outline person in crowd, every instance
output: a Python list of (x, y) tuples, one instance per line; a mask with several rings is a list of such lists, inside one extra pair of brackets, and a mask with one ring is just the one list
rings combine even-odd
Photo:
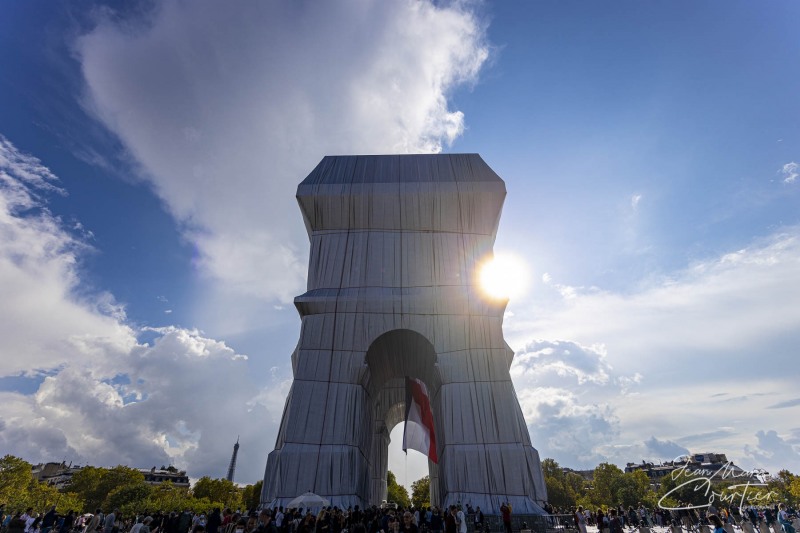
[(98, 508), (87, 524), (84, 533), (95, 533), (99, 527), (101, 527), (102, 514), (101, 509)]
[(137, 516), (134, 524), (127, 533), (140, 533), (140, 531), (143, 525), (144, 525), (144, 521), (139, 521), (138, 516)]
[(208, 516), (206, 522), (206, 529), (208, 533), (218, 533), (218, 530), (222, 524), (222, 517), (220, 508), (216, 507)]
[(24, 533), (26, 525), (26, 519), (22, 518), (25, 515), (17, 513), (18, 514), (13, 515), (7, 527), (7, 533)]
[(708, 514), (707, 518), (709, 522), (714, 529), (713, 533), (725, 533), (724, 525), (720, 517), (715, 514)]
[(483, 531), (484, 520), (485, 520), (484, 514), (481, 510), (480, 506), (477, 506), (473, 516), (473, 520), (476, 533), (477, 532)]
[(501, 505), (500, 509), (503, 523), (506, 533), (512, 533), (512, 520), (511, 522), (512, 507), (510, 503), (506, 501)]
[(629, 506), (627, 512), (627, 521), (629, 526), (634, 529), (638, 527), (639, 520), (638, 515), (633, 506)]
[(460, 504), (457, 507), (456, 517), (458, 529), (458, 533), (467, 533), (467, 523), (465, 515)]
[(105, 516), (103, 527), (103, 533), (118, 533), (114, 531), (114, 530), (117, 519), (117, 515), (119, 514), (119, 510), (115, 508), (112, 512)]
[(786, 507), (785, 503), (780, 503), (778, 509), (777, 520), (780, 525), (785, 533), (797, 533), (793, 525), (792, 526), (792, 521), (795, 517), (789, 514)]
[(444, 528), (445, 533), (458, 533), (456, 514), (457, 510), (455, 505), (451, 505), (445, 517), (444, 523), (445, 529)]
[(623, 533), (623, 526), (621, 521), (618, 515), (618, 510), (613, 508), (609, 509), (609, 527), (610, 533)]
[(64, 518), (61, 524), (59, 529), (59, 533), (69, 533), (73, 529), (74, 521), (75, 523), (76, 514), (74, 510), (69, 510), (67, 515)]
[(258, 533), (278, 533), (277, 528), (272, 517), (271, 513), (267, 510), (262, 510), (259, 514), (258, 520), (258, 524), (255, 530)]
[(38, 522), (37, 520), (39, 516), (38, 513), (32, 511), (30, 508), (26, 513), (27, 517), (25, 520), (25, 533), (34, 533), (35, 529), (34, 524), (35, 522), (38, 527)]
[(756, 531), (758, 527), (758, 513), (753, 505), (748, 505), (746, 512), (747, 519), (750, 521)]
[(56, 510), (56, 506), (52, 506), (50, 510), (45, 514), (41, 522), (41, 533), (50, 533), (51, 530), (56, 522), (57, 516)]
[(577, 530), (578, 528), (579, 533), (587, 533), (587, 529), (586, 518), (584, 512), (584, 508), (580, 505), (575, 512), (574, 514)]
[(301, 521), (298, 527), (298, 533), (314, 533), (315, 527), (314, 516), (309, 510)]
[(596, 514), (596, 520), (599, 533), (608, 533), (609, 523), (608, 519), (604, 512), (603, 512), (602, 508), (598, 508)]
[[(247, 526), (247, 518), (241, 517), (236, 519), (234, 523), (233, 532), (236, 533), (245, 533)], [(233, 515), (236, 516), (237, 512)]]
[(403, 514), (402, 522), (399, 529), (400, 533), (418, 533), (419, 530), (418, 527), (414, 522), (412, 513), (406, 510)]
[(434, 507), (431, 512), (430, 525), (430, 529), (431, 533), (441, 533), (444, 529), (444, 523), (442, 515), (440, 510), (438, 507)]

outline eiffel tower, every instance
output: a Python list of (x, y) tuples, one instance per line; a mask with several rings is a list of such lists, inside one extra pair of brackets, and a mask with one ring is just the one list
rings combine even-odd
[(233, 448), (233, 451), (228, 470), (226, 480), (233, 482), (234, 478), (237, 456), (239, 447), (239, 438), (237, 435), (237, 440)]

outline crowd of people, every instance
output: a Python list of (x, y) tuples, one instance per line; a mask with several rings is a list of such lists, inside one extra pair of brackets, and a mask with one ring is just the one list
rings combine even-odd
[[(381, 508), (374, 506), (363, 510), (356, 506), (352, 508), (324, 507), (318, 511), (278, 508), (244, 512), (218, 508), (207, 514), (190, 512), (149, 513), (139, 516), (124, 516), (117, 508), (106, 513), (99, 509), (92, 513), (81, 514), (71, 511), (62, 515), (53, 507), (41, 514), (30, 508), (22, 512), (8, 513), (0, 506), (1, 533), (461, 533), (490, 531), (480, 507), (453, 505), (443, 509), (437, 507)], [(775, 533), (797, 533), (791, 522), (797, 515), (783, 504), (772, 507), (716, 508), (712, 505), (706, 508), (688, 508), (678, 510), (648, 509), (644, 505), (603, 509), (593, 512), (581, 507), (569, 510), (553, 507), (548, 504), (545, 508), (550, 526), (567, 524), (581, 533), (587, 533), (587, 526), (596, 527), (600, 533), (624, 533), (626, 528), (679, 526), (689, 533), (699, 533), (703, 524), (714, 529), (714, 533), (725, 533), (725, 524), (740, 525), (744, 521), (751, 522), (756, 532), (762, 522), (773, 527)], [(513, 533), (510, 504), (502, 503), (500, 516), (506, 533)]]
[[(38, 513), (32, 508), (19, 512), (6, 514), (4, 509), (0, 509), (2, 517), (2, 533), (375, 533), (467, 533), (468, 516), (475, 522), (473, 527), (482, 530), (484, 516), (479, 507), (466, 513), (459, 504), (443, 510), (437, 507), (425, 508), (379, 508), (375, 506), (362, 510), (357, 505), (353, 508), (324, 507), (318, 513), (305, 509), (287, 509), (279, 508), (245, 512), (217, 508), (210, 513), (194, 513), (190, 511), (165, 513), (161, 512), (150, 513), (140, 516), (124, 516), (117, 508), (106, 513), (99, 509), (92, 513), (81, 514), (70, 511), (66, 514), (58, 514), (54, 506), (45, 513)], [(506, 514), (510, 515), (510, 504)]]
[[(753, 526), (753, 531), (759, 531), (759, 526), (763, 523), (770, 527), (777, 533), (797, 533), (792, 522), (796, 517), (795, 509), (787, 508), (784, 503), (760, 507), (749, 505), (741, 508), (736, 505), (718, 508), (712, 504), (705, 507), (694, 507), (688, 504), (679, 504), (677, 509), (670, 510), (661, 508), (649, 509), (640, 503), (637, 507), (629, 506), (627, 510), (621, 505), (615, 508), (599, 509), (593, 512), (580, 506), (571, 510), (568, 514), (573, 518), (576, 528), (582, 533), (586, 533), (589, 525), (597, 527), (601, 533), (622, 533), (626, 527), (633, 529), (641, 527), (669, 527), (678, 526), (691, 533), (701, 532), (701, 526), (716, 527), (718, 521), (724, 532), (725, 524), (740, 526), (746, 522)], [(564, 511), (545, 505), (546, 513), (558, 515)]]

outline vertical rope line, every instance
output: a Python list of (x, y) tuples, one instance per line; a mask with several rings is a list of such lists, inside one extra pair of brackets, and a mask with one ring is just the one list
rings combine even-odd
[(350, 180), (347, 184), (347, 194), (343, 196), (348, 199), (349, 208), (348, 213), (348, 226), (346, 234), (344, 250), (342, 257), (343, 260), (334, 308), (333, 327), (331, 337), (329, 368), (327, 381), (328, 385), (323, 412), (322, 424), (320, 438), (317, 453), (317, 460), (314, 475), (314, 481), (312, 485), (312, 491), (316, 493), (316, 483), (320, 465), (321, 449), (323, 442), (326, 422), (328, 414), (328, 405), (331, 392), (331, 380), (335, 346), (336, 332), (336, 328), (338, 320), (338, 310), (345, 270), (347, 252), (353, 225), (352, 214), (352, 183), (357, 161), (355, 161), (350, 176)]

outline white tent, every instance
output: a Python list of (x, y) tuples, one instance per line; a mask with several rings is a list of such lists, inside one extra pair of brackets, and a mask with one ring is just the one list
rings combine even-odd
[(285, 506), (287, 509), (297, 509), (301, 508), (308, 509), (318, 509), (322, 507), (326, 507), (330, 505), (330, 501), (318, 495), (311, 492), (307, 492), (289, 501)]

